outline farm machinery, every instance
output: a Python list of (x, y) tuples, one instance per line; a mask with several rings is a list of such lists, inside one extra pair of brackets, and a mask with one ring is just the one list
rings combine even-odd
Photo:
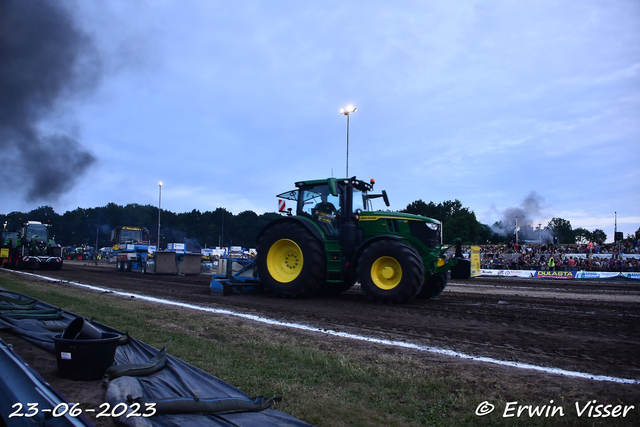
[(202, 253), (193, 253), (186, 251), (184, 243), (168, 243), (166, 251), (156, 251), (148, 256), (144, 272), (156, 274), (169, 274), (192, 275), (200, 274), (202, 270)]
[(17, 246), (15, 243), (18, 237), (19, 233), (17, 230), (6, 229), (6, 221), (4, 227), (0, 232), (0, 268), (9, 267), (11, 259), (11, 255), (12, 249)]
[(111, 234), (111, 239), (113, 246), (113, 251), (111, 256), (116, 258), (116, 263), (118, 271), (133, 271), (144, 272), (144, 268), (149, 252), (149, 235), (147, 230), (139, 227), (120, 226), (115, 228)]
[(113, 245), (111, 256), (116, 258), (117, 268), (120, 271), (159, 274), (201, 274), (201, 254), (187, 253), (184, 249), (184, 244), (172, 243), (168, 245), (167, 251), (158, 251), (155, 246), (149, 244), (150, 236), (145, 228), (123, 226), (114, 228), (111, 238)]
[(33, 267), (48, 268), (56, 270), (60, 270), (63, 264), (62, 253), (62, 247), (55, 242), (49, 231), (49, 226), (38, 221), (28, 221), (22, 224), (20, 230), (3, 230), (1, 239), (0, 258), (3, 265), (8, 263), (9, 268), (16, 269), (21, 269), (29, 267)]
[[(277, 296), (294, 298), (320, 294), (338, 294), (349, 289), (357, 282), (370, 300), (385, 303), (399, 303), (415, 298), (434, 298), (442, 292), (447, 284), (449, 270), (455, 278), (468, 278), (470, 274), (470, 262), (463, 257), (459, 238), (452, 246), (440, 246), (441, 223), (434, 219), (411, 214), (371, 210), (371, 199), (382, 198), (389, 207), (387, 192), (371, 194), (375, 181), (367, 182), (354, 178), (334, 178), (296, 182), (296, 189), (278, 195), (282, 216), (266, 225), (257, 236), (257, 256), (252, 267), (237, 262), (240, 274), (233, 269), (234, 259), (227, 263), (227, 272), (212, 276), (211, 293), (216, 295), (253, 290), (247, 269), (253, 268), (253, 278), (263, 290)], [(292, 208), (285, 209), (286, 199), (295, 203), (295, 215)], [(448, 257), (447, 252), (455, 246), (455, 256)]]
[(81, 260), (88, 259), (94, 256), (94, 249), (90, 247), (89, 248), (85, 247), (69, 247), (67, 248), (63, 248), (63, 258), (70, 260), (75, 260), (73, 259)]

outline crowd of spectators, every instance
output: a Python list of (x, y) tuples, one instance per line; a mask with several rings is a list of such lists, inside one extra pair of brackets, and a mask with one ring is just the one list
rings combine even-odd
[(533, 270), (572, 271), (636, 272), (640, 271), (640, 241), (624, 242), (620, 246), (616, 244), (598, 245), (593, 244), (581, 245), (526, 244), (515, 244), (481, 246), (481, 269)]

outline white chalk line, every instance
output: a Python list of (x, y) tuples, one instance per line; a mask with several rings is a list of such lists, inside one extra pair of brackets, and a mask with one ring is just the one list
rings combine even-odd
[(212, 308), (125, 292), (69, 281), (61, 280), (26, 272), (13, 271), (17, 273), (34, 276), (48, 281), (66, 283), (76, 286), (102, 292), (106, 292), (121, 296), (132, 297), (142, 300), (167, 305), (202, 311), (215, 314), (224, 314), (251, 320), (267, 324), (320, 333), (328, 335), (391, 346), (457, 357), (470, 360), (489, 363), (522, 369), (528, 369), (547, 373), (593, 380), (598, 381), (607, 381), (625, 384), (640, 384), (640, 380), (620, 378), (565, 370), (557, 368), (546, 367), (517, 362), (504, 361), (486, 357), (474, 356), (447, 349), (421, 345), (400, 341), (375, 338), (349, 333), (323, 329), (297, 323), (284, 322), (259, 316), (237, 312), (225, 309)]

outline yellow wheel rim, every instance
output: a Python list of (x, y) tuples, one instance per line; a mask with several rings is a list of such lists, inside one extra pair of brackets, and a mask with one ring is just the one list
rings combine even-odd
[(394, 289), (400, 282), (402, 278), (402, 269), (398, 261), (394, 258), (385, 256), (377, 259), (373, 264), (371, 270), (371, 277), (374, 283), (377, 287), (386, 290)]
[(281, 283), (287, 283), (296, 279), (300, 274), (303, 264), (303, 255), (301, 249), (294, 241), (287, 239), (282, 239), (275, 242), (271, 247), (268, 252), (266, 261), (268, 270), (273, 279)]

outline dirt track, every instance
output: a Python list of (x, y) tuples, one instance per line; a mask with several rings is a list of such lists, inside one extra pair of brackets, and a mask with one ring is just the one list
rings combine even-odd
[(315, 327), (448, 349), (471, 355), (599, 375), (638, 380), (640, 376), (640, 303), (640, 282), (624, 281), (583, 282), (548, 279), (476, 278), (466, 281), (452, 281), (441, 296), (432, 300), (415, 300), (403, 305), (383, 305), (369, 302), (359, 290), (352, 290), (337, 297), (320, 297), (296, 300), (285, 300), (263, 295), (214, 297), (210, 295), (209, 284), (210, 276), (160, 276), (117, 272), (114, 266), (96, 266), (77, 261), (66, 263), (62, 271), (41, 271), (37, 273), (55, 278), (199, 305), (230, 309), (284, 321), (301, 323)]

